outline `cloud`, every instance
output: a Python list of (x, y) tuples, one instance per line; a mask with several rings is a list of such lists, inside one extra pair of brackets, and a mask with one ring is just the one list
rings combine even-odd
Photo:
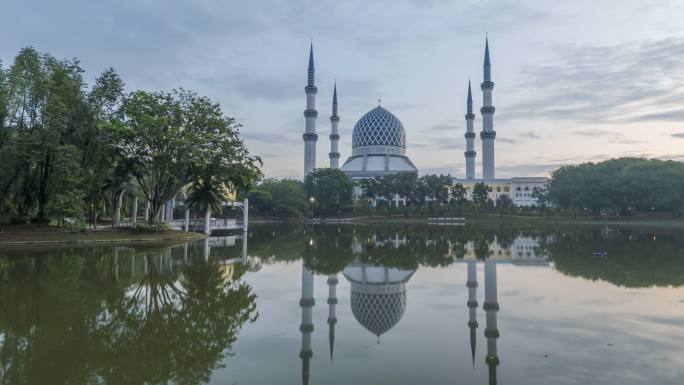
[(454, 124), (443, 123), (445, 124), (436, 124), (432, 125), (427, 128), (428, 131), (449, 131), (456, 130), (457, 126)]
[(542, 137), (533, 131), (529, 131), (519, 135), (519, 136), (528, 138), (533, 139), (539, 139)]
[(438, 150), (458, 150), (462, 149), (465, 144), (458, 141), (458, 138), (454, 137), (435, 136), (431, 137), (423, 138), (423, 142), (412, 142), (407, 145), (411, 149), (415, 148), (419, 149)]
[[(676, 108), (684, 97), (684, 89), (676, 85), (684, 85), (684, 72), (675, 70), (684, 67), (684, 37), (609, 45), (566, 45), (557, 48), (551, 58), (539, 64), (526, 67), (521, 73), (516, 88), (524, 89), (528, 95), (535, 95), (510, 107), (506, 116), (510, 119), (531, 117), (555, 120), (568, 120), (586, 123), (619, 123), (661, 121), (684, 121), (684, 109)], [(659, 111), (646, 111), (655, 109)]]
[(627, 144), (631, 144), (644, 143), (640, 140), (631, 139), (622, 133), (604, 129), (598, 129), (588, 128), (586, 129), (582, 129), (576, 130), (571, 132), (571, 134), (579, 136), (583, 136), (595, 138), (605, 138), (608, 142), (612, 143)]
[(547, 163), (518, 163), (520, 164), (497, 165), (497, 176), (505, 176), (510, 177), (523, 175), (528, 176), (546, 176), (552, 171), (564, 165), (565, 164)]
[[(301, 140), (301, 134), (297, 136), (292, 134), (296, 130), (290, 130), (287, 132), (281, 132), (267, 131), (267, 132), (256, 130), (248, 130), (242, 129), (240, 133), (242, 138), (249, 140), (260, 142), (273, 144), (278, 143), (284, 144), (297, 142), (297, 138)], [(303, 128), (299, 130), (303, 132)]]
[(455, 176), (464, 175), (465, 171), (464, 165), (457, 163), (453, 163), (451, 164), (443, 164), (430, 167), (424, 167), (419, 169), (420, 175), (427, 175), (432, 174), (439, 175), (439, 174)]
[(636, 122), (653, 121), (676, 122), (680, 122), (684, 121), (684, 109), (679, 109), (675, 110), (672, 110), (655, 113), (649, 113), (635, 116), (631, 120)]
[(675, 154), (663, 154), (655, 156), (655, 158), (663, 160), (667, 160), (684, 161), (684, 153), (679, 153)]
[(518, 140), (511, 138), (503, 137), (499, 137), (495, 140), (498, 142), (508, 144), (514, 144), (518, 142)]

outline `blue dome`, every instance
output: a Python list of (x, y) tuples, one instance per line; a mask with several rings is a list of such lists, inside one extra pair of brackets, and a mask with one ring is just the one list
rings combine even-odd
[(405, 130), (400, 120), (394, 115), (380, 106), (378, 106), (361, 117), (354, 127), (352, 138), (352, 148), (367, 146), (390, 146), (406, 148), (406, 137)]

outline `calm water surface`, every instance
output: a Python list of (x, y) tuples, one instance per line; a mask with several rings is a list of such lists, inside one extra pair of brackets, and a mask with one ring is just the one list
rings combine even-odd
[(247, 236), (212, 237), (209, 241), (163, 246), (110, 246), (44, 248), (5, 248), (0, 251), (0, 384), (456, 384), (683, 384), (684, 376), (684, 234), (679, 230), (582, 227), (521, 229), (431, 226), (253, 226)]

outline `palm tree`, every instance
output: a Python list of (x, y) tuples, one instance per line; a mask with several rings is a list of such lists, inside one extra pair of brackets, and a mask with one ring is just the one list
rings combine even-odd
[(205, 234), (210, 234), (210, 221), (212, 210), (216, 211), (220, 211), (223, 202), (227, 200), (223, 186), (216, 182), (214, 178), (210, 177), (200, 178), (193, 181), (190, 187), (190, 191), (186, 200), (186, 206), (200, 212), (205, 211), (205, 219), (204, 230)]

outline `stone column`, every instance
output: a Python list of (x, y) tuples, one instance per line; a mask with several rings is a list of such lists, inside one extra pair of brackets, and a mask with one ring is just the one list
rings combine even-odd
[(132, 192), (131, 201), (131, 221), (132, 227), (135, 227), (137, 223), (138, 207), (138, 200), (137, 191), (138, 190), (134, 189), (130, 192)]

